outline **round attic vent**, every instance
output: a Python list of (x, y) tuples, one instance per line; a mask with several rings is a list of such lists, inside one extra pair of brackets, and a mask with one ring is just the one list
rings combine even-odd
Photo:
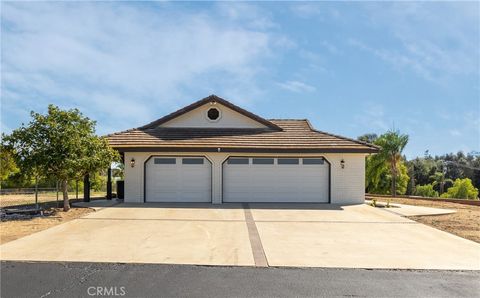
[(207, 112), (207, 118), (211, 121), (218, 121), (220, 117), (220, 111), (216, 108), (210, 108)]

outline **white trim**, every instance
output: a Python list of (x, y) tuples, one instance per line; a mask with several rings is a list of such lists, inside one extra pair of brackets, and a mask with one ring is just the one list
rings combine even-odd
[[(207, 120), (208, 121), (212, 123), (218, 122), (222, 117), (222, 113), (221, 109), (218, 108), (218, 106), (212, 106), (205, 110), (205, 116)], [(208, 115), (208, 113), (211, 109), (216, 109), (219, 113), (219, 117), (218, 115), (217, 119), (210, 119)]]

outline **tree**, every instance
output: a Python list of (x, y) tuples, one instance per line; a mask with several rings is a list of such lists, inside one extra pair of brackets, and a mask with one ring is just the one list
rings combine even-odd
[(380, 149), (378, 154), (372, 157), (371, 173), (373, 176), (375, 181), (378, 181), (381, 173), (381, 169), (387, 164), (390, 172), (391, 179), (390, 192), (395, 197), (397, 193), (397, 182), (399, 174), (399, 165), (402, 161), (402, 152), (408, 142), (408, 135), (403, 135), (398, 131), (389, 131), (379, 137), (374, 143), (382, 148)]
[[(371, 193), (384, 194), (391, 194), (391, 188), (392, 178), (389, 166), (389, 164), (377, 156), (378, 155), (374, 155), (367, 158), (366, 169), (366, 184), (367, 192)], [(398, 169), (397, 186), (396, 190), (397, 194), (406, 194), (409, 179), (408, 170), (403, 161), (398, 162)]]
[(410, 180), (407, 186), (407, 189), (406, 194), (410, 195), (414, 193), (416, 186), (415, 179), (414, 168), (412, 164), (407, 161), (406, 162), (406, 166), (408, 170), (408, 173)]
[[(15, 174), (18, 173), (19, 170), (16, 164), (14, 159), (12, 150), (11, 149), (6, 147), (6, 146), (1, 145), (0, 148), (0, 181), (3, 181)], [(3, 135), (2, 138), (3, 140)]]
[(433, 185), (432, 184), (429, 184), (425, 185), (418, 185), (415, 190), (415, 195), (425, 197), (439, 197), (439, 193), (433, 189)]
[(429, 184), (431, 180), (431, 176), (435, 174), (436, 171), (441, 171), (441, 162), (434, 160), (430, 158), (420, 158), (418, 157), (414, 159), (407, 162), (408, 168), (412, 169), (413, 177), (415, 184), (424, 185)]
[(63, 193), (64, 211), (68, 211), (70, 207), (68, 197), (67, 186), (69, 180), (81, 179), (84, 175), (108, 168), (112, 162), (118, 159), (118, 153), (109, 146), (106, 139), (95, 135), (95, 128), (96, 122), (82, 115), (78, 109), (62, 110), (53, 105), (49, 105), (47, 115), (31, 112), (32, 121), (27, 125), (14, 130), (10, 136), (6, 136), (5, 139), (10, 147), (14, 149), (16, 160), (22, 172), (35, 176), (52, 177), (59, 181)]
[(468, 178), (464, 178), (466, 179), (456, 179), (454, 182), (453, 186), (448, 189), (446, 194), (445, 192), (441, 197), (447, 198), (470, 199), (478, 199), (478, 195), (479, 193), (478, 189), (473, 186), (472, 181)]
[(107, 179), (108, 178), (104, 175), (106, 174), (96, 173), (94, 173), (94, 174), (90, 176), (90, 186), (92, 190), (97, 191), (106, 191)]
[(440, 195), (444, 193), (445, 184), (448, 182), (453, 183), (453, 180), (445, 177), (445, 173), (443, 171), (441, 172), (435, 172), (434, 175), (431, 175), (430, 178), (433, 182), (432, 183), (432, 187), (436, 186), (437, 184), (439, 187), (439, 193)]
[(358, 137), (357, 139), (360, 141), (368, 143), (373, 144), (378, 138), (377, 134), (373, 133), (369, 133)]
[(116, 177), (123, 180), (124, 178), (124, 164), (122, 163), (116, 163), (112, 168), (112, 177)]

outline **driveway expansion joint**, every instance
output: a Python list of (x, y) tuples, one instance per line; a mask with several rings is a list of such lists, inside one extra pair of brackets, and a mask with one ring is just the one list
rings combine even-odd
[(85, 217), (81, 218), (78, 218), (78, 220), (93, 220), (114, 221), (152, 221), (185, 222), (243, 222), (246, 220), (242, 220), (228, 219), (193, 219), (184, 218), (186, 219), (176, 218), (107, 218), (109, 217), (102, 218), (98, 217), (92, 218)]
[(245, 220), (247, 227), (250, 242), (253, 256), (256, 267), (267, 267), (269, 266), (261, 240), (260, 236), (248, 203), (241, 204), (243, 205), (245, 216)]

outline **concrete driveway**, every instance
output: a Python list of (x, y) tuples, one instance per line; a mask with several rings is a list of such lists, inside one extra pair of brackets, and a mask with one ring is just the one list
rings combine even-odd
[(365, 205), (343, 206), (316, 204), (281, 205), (263, 204), (225, 204), (217, 207), (207, 204), (181, 205), (169, 204), (148, 204), (142, 205), (122, 204), (95, 212), (84, 217), (2, 245), (0, 251), (2, 260), (105, 262), (261, 266), (341, 267), (356, 268), (450, 269), (480, 270), (480, 244), (428, 227), (387, 211)]

